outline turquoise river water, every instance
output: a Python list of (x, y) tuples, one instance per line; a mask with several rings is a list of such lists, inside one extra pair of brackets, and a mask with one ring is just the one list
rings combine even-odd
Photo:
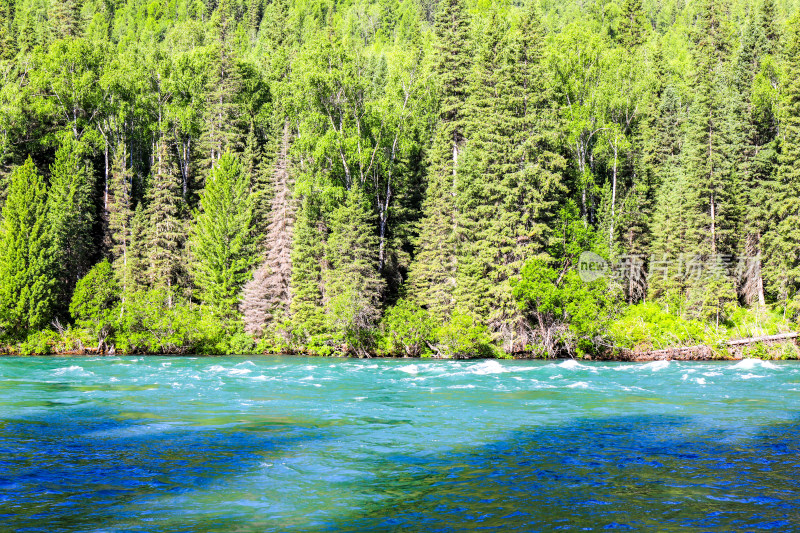
[(736, 363), (659, 362), (644, 364), (553, 362), (350, 360), (291, 358), (208, 358), (120, 357), (112, 358), (0, 358), (0, 530), (34, 532), (82, 531), (99, 532), (421, 531), (686, 530), (711, 531), (800, 530), (800, 364), (749, 360)]

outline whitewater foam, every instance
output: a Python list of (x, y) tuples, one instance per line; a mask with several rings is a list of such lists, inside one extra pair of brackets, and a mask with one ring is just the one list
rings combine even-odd
[(77, 365), (70, 365), (72, 366), (59, 368), (52, 371), (54, 374), (59, 376), (66, 375), (81, 375), (83, 376), (94, 375), (94, 373), (86, 370), (82, 367)]
[(772, 369), (777, 369), (778, 367), (774, 364), (770, 362), (759, 359), (749, 359), (744, 359), (731, 367), (735, 369), (747, 370), (751, 370), (757, 367)]
[(557, 365), (560, 368), (571, 370), (584, 370), (589, 369), (589, 367), (581, 364), (577, 362), (577, 361), (573, 359), (569, 359), (562, 362)]
[(589, 388), (589, 384), (586, 382), (580, 381), (567, 385), (567, 388), (578, 388), (585, 389)]
[(410, 365), (406, 365), (399, 368), (400, 371), (410, 374), (416, 374), (419, 372), (419, 368), (416, 364), (412, 364)]
[(641, 366), (642, 369), (646, 369), (650, 370), (654, 372), (670, 367), (670, 361), (652, 361)]
[(506, 369), (498, 362), (494, 360), (488, 360), (472, 366), (467, 369), (472, 373), (477, 375), (481, 375), (496, 374), (506, 372)]

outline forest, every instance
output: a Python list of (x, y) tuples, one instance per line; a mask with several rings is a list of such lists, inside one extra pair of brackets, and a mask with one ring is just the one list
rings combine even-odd
[[(651, 349), (797, 330), (800, 306), (800, 16), (798, 0), (505, 0), (0, 0), (0, 346), (9, 354), (86, 353), (295, 353), (356, 356), (521, 357), (590, 356), (616, 348)], [(601, 274), (587, 278), (578, 266), (587, 251), (607, 265)]]

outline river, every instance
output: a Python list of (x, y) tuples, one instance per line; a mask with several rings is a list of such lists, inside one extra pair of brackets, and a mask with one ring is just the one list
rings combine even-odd
[(6, 531), (178, 532), (335, 531), (523, 531), (590, 528), (616, 530), (800, 530), (800, 364), (749, 360), (736, 363), (657, 362), (648, 364), (555, 362), (355, 360), (227, 357), (223, 358), (116, 357), (112, 358), (0, 358), (0, 529)]

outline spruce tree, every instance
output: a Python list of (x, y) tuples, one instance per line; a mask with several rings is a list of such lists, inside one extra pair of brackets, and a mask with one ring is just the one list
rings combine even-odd
[(59, 39), (79, 36), (81, 23), (80, 14), (83, 3), (79, 0), (50, 0), (50, 4), (48, 12), (48, 16), (51, 26), (51, 30), (54, 38)]
[[(284, 322), (289, 316), (289, 307), (291, 303), (291, 286), (292, 264), (291, 259), (294, 221), (296, 208), (293, 196), (293, 181), (289, 171), (289, 125), (287, 120), (284, 125), (279, 152), (275, 160), (273, 176), (271, 206), (269, 213), (264, 213), (269, 219), (264, 245), (266, 249), (266, 257), (262, 264), (253, 274), (253, 280), (245, 285), (241, 307), (247, 332), (260, 337), (270, 325)], [(260, 198), (255, 198), (256, 212), (262, 203)]]
[[(683, 154), (689, 193), (686, 205), (689, 227), (686, 238), (690, 239), (688, 251), (703, 261), (713, 261), (718, 255), (735, 255), (737, 248), (736, 232), (740, 216), (739, 192), (735, 162), (738, 137), (726, 62), (729, 51), (727, 30), (718, 0), (705, 0), (701, 7), (696, 30), (697, 42), (695, 53), (695, 92), (689, 115), (687, 139)], [(702, 279), (695, 279), (689, 290), (696, 293), (703, 292)], [(689, 301), (700, 302), (700, 298), (689, 294)], [(729, 284), (734, 285), (734, 278), (729, 274)]]
[(165, 137), (158, 141), (154, 167), (152, 171), (146, 201), (145, 216), (147, 220), (147, 252), (148, 264), (147, 275), (151, 288), (167, 290), (168, 298), (167, 304), (171, 306), (173, 301), (172, 296), (174, 290), (178, 285), (183, 266), (186, 227), (184, 217), (185, 207), (181, 193), (181, 178), (179, 170), (168, 148), (170, 139)]
[(780, 113), (781, 120), (780, 152), (778, 159), (777, 179), (769, 201), (772, 207), (772, 221), (769, 232), (765, 237), (766, 258), (765, 273), (771, 292), (777, 296), (778, 300), (785, 304), (792, 298), (796, 298), (800, 287), (800, 13), (792, 18), (787, 26), (787, 36), (784, 58), (786, 74)]
[(527, 260), (543, 252), (550, 238), (557, 204), (564, 190), (560, 175), (565, 160), (554, 151), (556, 124), (548, 100), (550, 95), (543, 66), (543, 32), (536, 12), (532, 9), (526, 15), (519, 29), (506, 28), (495, 18), (488, 25), (476, 57), (469, 97), (464, 110), (467, 141), (458, 175), (457, 199), (458, 223), (458, 264), (455, 294), (459, 312), (469, 313), (492, 329), (508, 351), (522, 350), (527, 343), (530, 329), (512, 294), (511, 281), (516, 278)]
[(208, 88), (206, 105), (205, 130), (201, 139), (205, 152), (206, 166), (209, 170), (226, 151), (240, 151), (243, 147), (244, 141), (243, 114), (236, 100), (242, 89), (242, 79), (238, 68), (234, 45), (236, 22), (233, 0), (222, 0), (211, 18), (215, 32), (216, 42), (214, 46), (215, 57), (209, 67)]
[(508, 99), (511, 94), (510, 71), (503, 65), (508, 62), (506, 32), (497, 18), (493, 18), (477, 45), (468, 97), (463, 110), (466, 142), (456, 174), (456, 225), (457, 258), (455, 304), (459, 311), (472, 314), (477, 320), (487, 320), (495, 300), (492, 289), (498, 281), (495, 271), (498, 262), (514, 253), (513, 227), (501, 206), (504, 198), (513, 193), (504, 187), (504, 176), (513, 170), (511, 132), (508, 127), (512, 117)]
[(11, 337), (20, 338), (31, 332), (47, 327), (52, 319), (57, 297), (56, 284), (57, 266), (54, 254), (48, 212), (47, 189), (30, 156), (24, 164), (14, 169), (9, 195), (3, 209), (2, 228), (0, 235), (0, 328)]
[(93, 239), (94, 207), (92, 195), (93, 183), (91, 168), (84, 159), (84, 147), (68, 135), (64, 135), (51, 168), (48, 214), (54, 248), (54, 254), (59, 266), (58, 275), (59, 311), (66, 313), (69, 302), (76, 283), (88, 272), (94, 262), (96, 248)]
[(378, 240), (374, 232), (376, 224), (367, 200), (357, 188), (347, 192), (343, 203), (331, 215), (330, 234), (326, 244), (326, 257), (331, 267), (324, 272), (325, 290), (325, 308), (329, 327), (338, 340), (344, 341), (359, 355), (365, 355), (372, 344), (372, 336), (381, 312), (381, 298), (385, 284), (379, 273)]
[(464, 120), (463, 109), (469, 84), (471, 47), (469, 36), (469, 18), (463, 0), (445, 0), (440, 3), (435, 26), (437, 36), (436, 63), (434, 71), (439, 93), (439, 117), (432, 146), (429, 155), (426, 193), (422, 208), (423, 216), (420, 225), (416, 256), (409, 273), (410, 294), (422, 305), (427, 306), (435, 317), (442, 319), (450, 312), (454, 304), (453, 293), (456, 281), (457, 245), (455, 234), (457, 230), (457, 215), (455, 201), (456, 178), (460, 155), (464, 144)]
[(107, 246), (109, 257), (118, 275), (121, 288), (123, 292), (134, 287), (129, 264), (132, 260), (130, 251), (133, 245), (134, 230), (133, 225), (134, 212), (133, 197), (133, 173), (128, 166), (128, 157), (127, 146), (123, 143), (119, 143), (114, 153), (109, 186), (109, 197), (108, 201), (110, 246)]
[(294, 342), (300, 345), (307, 345), (314, 342), (314, 338), (325, 333), (326, 329), (323, 308), (323, 267), (327, 229), (320, 221), (319, 209), (312, 197), (306, 196), (298, 213), (294, 229), (291, 256), (292, 271), (291, 284), (291, 303), (290, 308)]
[(624, 0), (621, 10), (619, 29), (619, 40), (627, 49), (633, 49), (641, 45), (646, 41), (648, 24), (642, 6), (642, 0)]
[(14, 2), (10, 0), (0, 0), (0, 61), (12, 59), (16, 51), (16, 43), (14, 37), (14, 30), (13, 26), (14, 18)]
[(254, 202), (249, 190), (249, 179), (236, 157), (227, 152), (219, 159), (212, 170), (201, 197), (201, 205), (193, 223), (190, 240), (191, 270), (200, 300), (225, 316), (234, 316), (242, 286), (251, 278), (251, 269), (256, 260), (255, 239), (253, 232), (253, 214)]

